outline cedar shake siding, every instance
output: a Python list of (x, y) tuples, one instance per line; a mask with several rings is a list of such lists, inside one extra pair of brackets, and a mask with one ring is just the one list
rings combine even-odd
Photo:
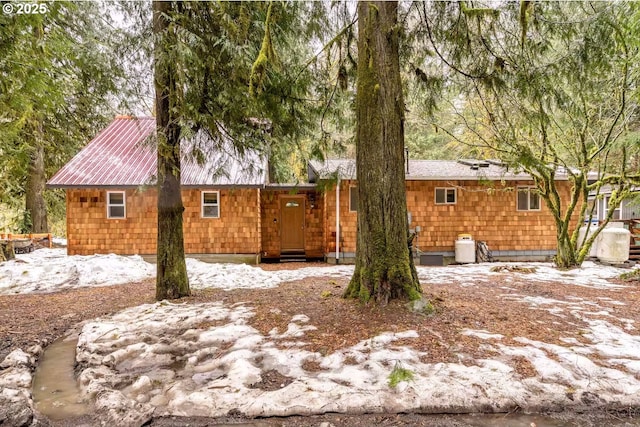
[[(356, 180), (344, 180), (340, 182), (340, 252), (355, 253), (356, 247), (357, 219), (357, 212), (351, 212), (349, 209), (349, 188), (356, 185)], [(326, 253), (335, 252), (336, 234), (336, 193), (335, 186), (326, 189), (325, 198), (325, 210), (326, 214), (325, 227), (325, 236), (327, 236), (325, 248)]]
[(262, 258), (279, 258), (281, 254), (281, 227), (287, 226), (281, 220), (280, 204), (282, 198), (303, 198), (305, 203), (304, 230), (304, 255), (308, 258), (322, 258), (324, 254), (324, 234), (325, 230), (324, 223), (324, 198), (323, 193), (312, 190), (299, 190), (293, 191), (264, 189), (261, 194), (261, 218), (262, 240)]
[[(185, 153), (181, 167), (182, 196), (184, 205), (184, 244), (186, 254), (253, 255), (248, 259), (291, 257), (315, 258), (325, 256), (330, 263), (336, 256), (336, 187), (330, 183), (337, 179), (340, 184), (340, 258), (353, 260), (356, 250), (357, 216), (356, 208), (350, 209), (350, 188), (357, 187), (354, 159), (329, 159), (323, 162), (311, 161), (308, 166), (309, 184), (269, 184), (267, 173), (267, 160), (257, 152), (236, 153), (231, 146), (216, 153), (208, 153), (202, 165), (187, 154), (200, 137), (184, 143)], [(531, 176), (495, 161), (462, 160), (456, 161), (410, 160), (406, 163), (407, 208), (411, 216), (410, 228), (421, 227), (414, 245), (423, 253), (444, 257), (453, 255), (458, 234), (471, 234), (474, 240), (486, 242), (496, 256), (539, 257), (553, 255), (556, 248), (556, 232), (554, 220), (542, 201), (535, 196), (518, 192), (518, 186), (533, 186)], [(154, 184), (157, 173), (157, 155), (154, 135), (156, 126), (154, 117), (118, 117), (48, 181), (47, 187), (65, 189), (67, 197), (67, 235), (69, 255), (104, 253), (152, 255), (156, 253), (157, 225), (157, 192)], [(559, 168), (555, 178), (562, 200), (568, 200), (571, 186), (567, 172)], [(211, 192), (203, 200), (202, 191)], [(226, 257), (239, 260), (246, 257)], [(227, 174), (215, 173), (223, 169)]]
[[(517, 187), (533, 186), (533, 182), (524, 180), (500, 182), (496, 181), (492, 182), (492, 188), (476, 180), (444, 181), (409, 181), (407, 183), (407, 203), (411, 218), (410, 228), (422, 227), (414, 243), (422, 252), (443, 253), (453, 253), (455, 246), (455, 241), (459, 234), (469, 233), (475, 241), (486, 241), (490, 249), (495, 252), (508, 251), (518, 251), (526, 255), (526, 251), (556, 251), (556, 234), (555, 221), (541, 199), (540, 210), (521, 211), (517, 209)], [(351, 257), (355, 252), (357, 224), (357, 213), (349, 210), (349, 187), (358, 185), (355, 180), (341, 180), (340, 185), (340, 211), (341, 257)], [(325, 193), (325, 252), (330, 257), (335, 257), (335, 234), (336, 226), (335, 185)], [(456, 200), (454, 204), (436, 204), (435, 188), (455, 189)], [(557, 182), (562, 200), (568, 200), (570, 192), (570, 182)]]
[[(90, 255), (96, 253), (137, 254), (146, 255), (156, 253), (157, 221), (156, 188), (140, 189), (115, 189), (67, 189), (67, 234), (69, 255)], [(260, 216), (260, 189), (219, 189), (212, 188), (203, 191), (219, 191), (219, 218), (202, 218), (201, 209), (201, 189), (183, 189), (182, 195), (185, 208), (184, 215), (184, 238), (185, 252), (189, 254), (259, 254), (261, 241)], [(107, 219), (107, 207), (106, 203), (107, 191), (126, 191), (126, 219)]]

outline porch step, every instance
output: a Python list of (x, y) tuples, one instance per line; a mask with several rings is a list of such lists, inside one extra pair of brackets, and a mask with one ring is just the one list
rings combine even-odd
[(304, 262), (306, 261), (306, 257), (304, 253), (282, 253), (280, 256), (280, 262)]
[(640, 261), (640, 245), (630, 245), (629, 258), (631, 260), (633, 260)]

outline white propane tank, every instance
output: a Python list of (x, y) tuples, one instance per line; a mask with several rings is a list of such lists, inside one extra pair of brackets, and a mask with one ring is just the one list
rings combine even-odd
[(622, 228), (615, 228), (606, 228), (602, 231), (598, 240), (597, 256), (600, 261), (610, 263), (623, 263), (629, 259), (630, 239), (630, 234), (629, 230)]
[[(598, 227), (598, 224), (591, 224), (589, 228), (589, 232), (586, 236), (587, 224), (585, 224), (579, 229), (578, 240), (578, 248), (581, 248), (584, 241), (593, 235)], [(597, 249), (601, 236), (600, 234), (594, 241), (587, 256), (593, 258), (597, 257)]]
[(475, 243), (470, 234), (459, 234), (457, 239), (455, 243), (455, 261), (462, 264), (467, 263), (476, 263), (476, 252)]

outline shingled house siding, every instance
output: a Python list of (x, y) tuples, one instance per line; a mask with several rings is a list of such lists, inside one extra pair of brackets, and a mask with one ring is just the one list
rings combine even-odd
[[(151, 188), (143, 190), (126, 189), (126, 219), (106, 219), (106, 189), (67, 189), (67, 221), (68, 255), (90, 255), (96, 253), (137, 254), (152, 254), (156, 253), (157, 222), (156, 189)], [(196, 189), (183, 190), (185, 243), (185, 252), (197, 254), (211, 253), (228, 254), (256, 254), (260, 252), (261, 235), (260, 222), (260, 189), (220, 189), (220, 218), (201, 218), (201, 190)], [(113, 188), (108, 191), (117, 191), (122, 189)]]
[[(136, 254), (150, 254), (155, 253), (157, 229), (157, 218), (156, 195), (155, 190), (142, 191), (130, 189), (126, 189), (126, 219), (108, 219), (106, 209), (106, 197), (107, 191), (103, 189), (68, 189), (67, 194), (67, 250), (69, 255), (91, 255), (95, 253)], [(122, 191), (124, 190), (115, 188), (108, 191)]]
[[(262, 215), (261, 219), (262, 229), (262, 255), (266, 258), (278, 258), (281, 254), (280, 241), (281, 243), (280, 230), (281, 225), (280, 214), (280, 200), (282, 196), (286, 196), (297, 195), (305, 197), (305, 255), (308, 257), (322, 257), (324, 254), (323, 250), (324, 236), (324, 199), (323, 194), (314, 190), (299, 190), (294, 193), (286, 190), (262, 190), (261, 197), (261, 201)], [(311, 198), (316, 197), (312, 207)]]
[[(497, 181), (493, 183), (493, 190), (489, 191), (487, 186), (476, 181), (407, 181), (407, 205), (412, 217), (411, 228), (418, 226), (422, 229), (416, 242), (420, 250), (427, 252), (453, 252), (458, 234), (470, 233), (475, 241), (485, 240), (493, 251), (504, 251), (556, 250), (556, 232), (554, 220), (543, 202), (540, 211), (518, 211), (516, 206), (517, 186), (533, 186), (533, 181), (507, 181), (503, 184)], [(355, 181), (341, 181), (340, 196), (341, 252), (355, 252), (357, 213), (349, 211), (349, 187), (356, 185)], [(326, 253), (335, 252), (335, 187), (326, 193), (325, 210), (326, 214), (325, 249)], [(457, 204), (435, 205), (435, 188), (456, 188)], [(569, 200), (570, 183), (566, 182), (557, 182), (562, 200)]]
[[(493, 191), (488, 191), (488, 187), (475, 181), (459, 181), (455, 183), (440, 181), (408, 181), (408, 208), (412, 215), (412, 227), (419, 225), (422, 229), (417, 242), (419, 248), (423, 251), (453, 251), (455, 241), (458, 235), (464, 233), (471, 234), (474, 240), (487, 242), (492, 251), (507, 251), (555, 250), (556, 246), (556, 231), (554, 219), (542, 201), (540, 211), (517, 211), (517, 186), (533, 186), (533, 181), (508, 181), (503, 184), (494, 181)], [(453, 205), (434, 205), (435, 187), (457, 188), (457, 202)], [(563, 200), (567, 200), (569, 196), (569, 182), (558, 182)]]
[[(219, 210), (220, 218), (201, 218), (201, 190), (183, 190), (183, 202), (185, 207), (184, 220), (185, 252), (193, 254), (258, 254), (260, 250), (261, 239), (260, 216), (260, 189), (226, 189), (220, 190)], [(204, 191), (218, 191), (214, 188), (208, 189)]]
[[(349, 188), (356, 185), (356, 180), (341, 180), (340, 185), (340, 253), (346, 252), (355, 253), (356, 247), (357, 219), (357, 213), (349, 211)], [(327, 189), (325, 195), (325, 234), (326, 238), (325, 245), (325, 253), (335, 252), (336, 212), (336, 197), (335, 185)]]

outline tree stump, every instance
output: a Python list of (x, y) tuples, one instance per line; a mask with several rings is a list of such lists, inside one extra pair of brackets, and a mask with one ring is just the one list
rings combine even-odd
[(8, 240), (0, 240), (0, 262), (10, 260), (15, 258), (15, 254), (14, 249), (13, 242)]

